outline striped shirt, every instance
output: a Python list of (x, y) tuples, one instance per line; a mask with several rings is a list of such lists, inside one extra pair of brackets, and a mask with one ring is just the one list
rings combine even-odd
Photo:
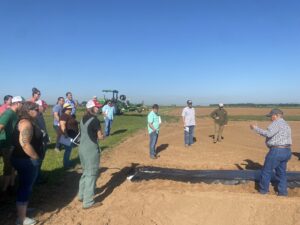
[(256, 133), (260, 134), (262, 136), (266, 137), (266, 144), (268, 147), (277, 146), (281, 146), (290, 145), (292, 144), (291, 129), (290, 127), (284, 119), (280, 118), (271, 123), (267, 129), (268, 130), (264, 130), (258, 127), (254, 129)]

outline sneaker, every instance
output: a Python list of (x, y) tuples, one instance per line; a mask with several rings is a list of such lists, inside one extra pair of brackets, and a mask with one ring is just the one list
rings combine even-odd
[(157, 156), (155, 156), (151, 155), (150, 158), (153, 159), (157, 159)]
[(26, 217), (23, 222), (23, 223), (18, 219), (17, 218), (16, 225), (33, 225), (37, 223), (37, 221), (28, 217)]
[(98, 202), (93, 204), (92, 205), (87, 207), (83, 207), (84, 210), (95, 208), (103, 205), (102, 204), (101, 202)]

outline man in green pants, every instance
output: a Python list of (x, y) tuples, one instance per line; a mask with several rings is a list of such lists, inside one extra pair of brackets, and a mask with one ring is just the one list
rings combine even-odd
[(92, 100), (89, 100), (86, 105), (87, 110), (80, 123), (80, 129), (81, 135), (79, 149), (79, 156), (83, 171), (79, 184), (78, 200), (83, 202), (83, 209), (87, 209), (96, 207), (102, 205), (101, 202), (95, 203), (94, 198), (96, 183), (98, 177), (100, 160), (100, 149), (98, 145), (98, 140), (103, 139), (103, 135), (101, 129), (100, 122), (97, 117), (97, 113), (100, 106)]
[(214, 143), (221, 142), (222, 138), (222, 134), (223, 134), (224, 127), (228, 122), (228, 116), (227, 112), (224, 108), (224, 104), (222, 103), (220, 103), (218, 109), (214, 110), (210, 115), (214, 120), (215, 133), (214, 136)]

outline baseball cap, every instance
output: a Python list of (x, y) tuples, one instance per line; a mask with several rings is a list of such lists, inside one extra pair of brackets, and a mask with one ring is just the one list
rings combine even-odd
[(102, 106), (98, 101), (94, 99), (93, 102), (94, 100), (95, 107), (100, 108)]
[(187, 104), (192, 104), (192, 101), (191, 100), (187, 100)]
[(224, 107), (224, 104), (223, 103), (219, 103), (219, 107)]
[(101, 106), (99, 103), (99, 102), (93, 100), (89, 100), (86, 105), (86, 108), (89, 109), (95, 107), (100, 108)]
[(282, 115), (283, 115), (283, 112), (279, 109), (278, 109), (274, 108), (276, 109), (272, 109), (269, 114), (265, 115), (268, 117), (271, 117), (273, 115), (279, 115), (277, 114)]
[(19, 96), (16, 96), (12, 98), (12, 103), (20, 102), (24, 102), (25, 101), (23, 97)]
[(72, 109), (73, 108), (71, 104), (67, 103), (66, 102), (63, 106), (64, 109)]

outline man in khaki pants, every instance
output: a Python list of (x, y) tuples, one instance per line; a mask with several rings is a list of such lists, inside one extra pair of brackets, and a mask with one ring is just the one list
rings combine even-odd
[(221, 142), (222, 138), (222, 134), (224, 129), (224, 127), (227, 123), (228, 121), (228, 117), (227, 112), (224, 108), (224, 104), (222, 103), (220, 103), (219, 106), (219, 108), (213, 111), (210, 115), (214, 120), (215, 126), (214, 143)]

